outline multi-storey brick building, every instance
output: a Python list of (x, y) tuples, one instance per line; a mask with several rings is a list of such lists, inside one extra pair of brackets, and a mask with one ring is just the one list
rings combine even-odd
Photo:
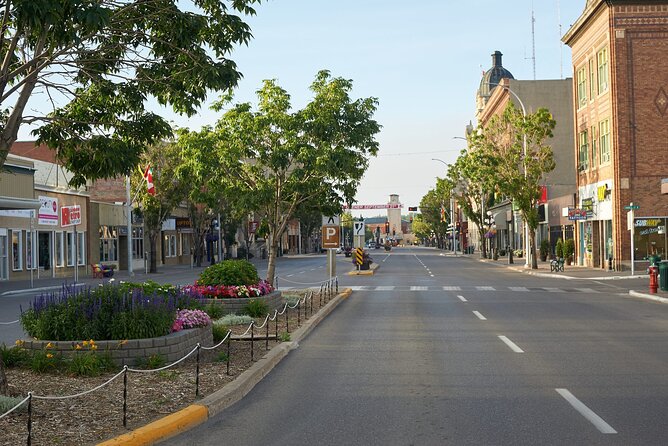
[(647, 256), (654, 254), (665, 256), (668, 251), (668, 240), (665, 229), (668, 215), (668, 196), (661, 194), (661, 181), (668, 173), (668, 60), (664, 57), (668, 49), (668, 1), (610, 0), (587, 0), (584, 11), (563, 38), (563, 42), (572, 47), (574, 116), (575, 128), (575, 154), (577, 173), (579, 214), (583, 219), (576, 225), (576, 254), (578, 263), (618, 269), (630, 268), (631, 262), (631, 233), (627, 224), (627, 208), (632, 203), (639, 206), (633, 223), (635, 252), (633, 258), (637, 267), (645, 267)]

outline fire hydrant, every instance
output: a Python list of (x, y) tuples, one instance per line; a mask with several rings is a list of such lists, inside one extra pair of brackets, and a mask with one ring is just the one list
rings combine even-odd
[(649, 290), (650, 294), (656, 294), (658, 289), (658, 267), (654, 265), (653, 265), (649, 267), (649, 277), (650, 281), (649, 286)]

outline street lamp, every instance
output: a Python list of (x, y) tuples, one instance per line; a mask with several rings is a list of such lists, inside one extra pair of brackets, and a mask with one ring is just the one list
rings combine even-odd
[[(452, 236), (451, 248), (454, 255), (456, 255), (456, 236), (455, 232), (456, 232), (454, 217), (454, 199), (451, 192), (450, 197), (450, 221), (452, 228), (451, 232)], [(437, 161), (443, 163), (449, 168), (450, 164), (440, 159), (432, 158), (433, 161)]]
[[(528, 225), (525, 217), (524, 222), (524, 249), (526, 252), (526, 260), (525, 267), (530, 268), (531, 266), (531, 258), (533, 254), (533, 250), (528, 249), (529, 242)], [(506, 90), (516, 98), (520, 105), (522, 110), (524, 120), (526, 121), (527, 113), (523, 102), (517, 94), (506, 85), (497, 83), (490, 83), (487, 84), (498, 86)], [(525, 179), (527, 176), (527, 170), (526, 166), (527, 158), (527, 140), (526, 131), (523, 134), (523, 166)]]

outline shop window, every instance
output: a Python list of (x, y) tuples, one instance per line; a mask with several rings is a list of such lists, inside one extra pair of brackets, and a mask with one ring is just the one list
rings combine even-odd
[(635, 220), (634, 237), (635, 252), (634, 261), (647, 260), (650, 255), (659, 255), (665, 260), (667, 251), (665, 230), (668, 219), (662, 218), (643, 218)]
[(22, 237), (22, 230), (11, 230), (12, 254), (12, 267), (13, 271), (19, 271), (23, 269), (23, 260)]
[(66, 254), (67, 266), (74, 266), (75, 247), (74, 238), (74, 233), (69, 231), (66, 235), (66, 243), (65, 250)]
[(144, 236), (142, 227), (132, 227), (132, 247), (133, 251), (132, 255), (135, 260), (144, 258)]
[(85, 237), (85, 233), (80, 231), (77, 235), (78, 242), (77, 244), (78, 254), (77, 259), (78, 257), (78, 265), (85, 265), (86, 263)]
[(603, 48), (603, 49), (599, 51), (597, 55), (598, 73), (598, 93), (600, 94), (608, 90), (608, 55), (607, 48)]
[(117, 228), (112, 226), (102, 226), (99, 228), (100, 246), (100, 261), (105, 262), (114, 262), (118, 260), (118, 235)]
[(64, 236), (64, 232), (56, 232), (55, 237), (55, 249), (56, 259), (55, 259), (57, 267), (63, 267), (65, 264), (65, 255)]
[(36, 231), (31, 232), (33, 233), (27, 232), (26, 237), (26, 270), (32, 270), (36, 269), (37, 261), (37, 250), (34, 248), (37, 246), (36, 239)]

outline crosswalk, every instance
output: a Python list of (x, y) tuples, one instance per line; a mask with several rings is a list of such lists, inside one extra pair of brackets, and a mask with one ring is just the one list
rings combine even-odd
[[(507, 287), (481, 286), (352, 286), (338, 285), (343, 288), (350, 288), (354, 291), (408, 291), (412, 292), (425, 291), (470, 291), (493, 292), (497, 291), (501, 292), (508, 291), (516, 292), (551, 293), (589, 293), (596, 294), (601, 292), (591, 288), (566, 288), (544, 287), (517, 287), (511, 286)], [(279, 290), (286, 290), (295, 289), (295, 287), (280, 287)]]

